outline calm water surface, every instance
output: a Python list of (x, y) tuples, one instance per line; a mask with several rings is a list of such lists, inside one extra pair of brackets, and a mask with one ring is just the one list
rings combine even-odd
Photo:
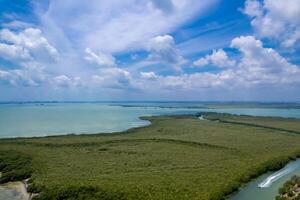
[[(162, 105), (153, 103), (151, 104), (138, 104), (138, 107), (125, 107), (101, 103), (49, 103), (47, 104), (0, 104), (0, 138), (17, 137), (24, 137), (41, 136), (65, 134), (76, 133), (76, 134), (83, 133), (116, 132), (139, 126), (146, 125), (150, 122), (144, 121), (139, 119), (140, 116), (159, 115), (164, 114), (173, 114), (194, 113), (204, 111), (225, 112), (235, 114), (244, 114), (262, 116), (276, 116), (300, 118), (300, 109), (247, 109), (243, 108), (235, 109), (216, 109), (184, 108), (185, 104), (180, 104), (180, 108), (168, 108), (168, 104)], [(171, 102), (169, 106), (175, 106)], [(190, 104), (186, 104), (186, 106), (194, 106)]]
[[(258, 109), (254, 108), (248, 109), (244, 108), (230, 109), (215, 109), (187, 108), (181, 103), (178, 107), (171, 102), (169, 106), (164, 103), (163, 105), (154, 103), (148, 104), (139, 103), (137, 107), (131, 106), (127, 107), (112, 105), (105, 103), (47, 103), (43, 104), (0, 104), (0, 138), (19, 137), (43, 136), (76, 133), (88, 133), (111, 132), (121, 131), (130, 128), (149, 124), (149, 122), (138, 119), (142, 116), (169, 114), (190, 114), (205, 111), (222, 112), (236, 114), (244, 114), (258, 116), (274, 116), (300, 118), (300, 109)], [(238, 193), (231, 198), (231, 200), (253, 200), (253, 196), (257, 200), (272, 200), (276, 195), (279, 187), (294, 174), (300, 175), (300, 161), (299, 161), (291, 163), (286, 168), (293, 167), (290, 172), (279, 177), (267, 188), (258, 188), (258, 185), (264, 181), (272, 174), (266, 174), (253, 181), (246, 186)], [(21, 198), (17, 192), (0, 186), (0, 199), (20, 200)], [(190, 108), (191, 104), (185, 105)], [(201, 106), (201, 103), (195, 106)]]
[(121, 131), (129, 128), (146, 125), (150, 122), (144, 121), (139, 119), (140, 116), (167, 114), (194, 113), (198, 111), (191, 109), (177, 109), (148, 107), (131, 107), (111, 106), (104, 104), (75, 103), (73, 104), (31, 104), (11, 105), (13, 104), (0, 105), (0, 138), (15, 137), (24, 137), (39, 136), (54, 135), (74, 133), (88, 133), (111, 132)]

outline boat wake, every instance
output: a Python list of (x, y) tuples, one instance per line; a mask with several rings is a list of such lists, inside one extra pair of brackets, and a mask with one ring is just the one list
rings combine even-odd
[(276, 172), (269, 176), (257, 186), (261, 188), (266, 188), (271, 186), (272, 184), (273, 183), (282, 177), (294, 171), (297, 167), (295, 166), (290, 166), (286, 168), (284, 168)]

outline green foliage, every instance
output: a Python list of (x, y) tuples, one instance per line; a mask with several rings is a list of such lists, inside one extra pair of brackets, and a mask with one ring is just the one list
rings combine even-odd
[(28, 156), (22, 153), (16, 151), (10, 150), (12, 151), (6, 151), (0, 152), (0, 172), (2, 172), (2, 175), (0, 179), (0, 183), (3, 183), (11, 181), (17, 181), (25, 179), (30, 177), (32, 172), (31, 163), (31, 158)]
[(300, 126), (299, 119), (290, 118), (270, 117), (257, 117), (245, 115), (235, 115), (224, 113), (202, 112), (203, 113), (199, 113), (199, 115), (204, 115), (206, 119), (208, 119), (214, 121), (219, 121), (225, 123), (229, 123), (239, 125), (251, 126), (255, 127), (268, 129), (275, 130), (283, 132), (298, 134), (300, 134)]
[(294, 191), (295, 187), (296, 186), (300, 187), (300, 177), (295, 175), (291, 178), (291, 179), (284, 183), (284, 184), (279, 190), (279, 194), (276, 198), (276, 200), (279, 199), (279, 200), (284, 199), (288, 200), (291, 199), (300, 199), (300, 196), (297, 196), (297, 198)]
[(41, 193), (37, 196), (34, 197), (33, 200), (88, 200), (100, 200), (98, 199), (105, 200), (125, 200), (126, 198), (122, 194), (114, 192), (101, 190), (102, 189), (92, 186), (71, 186), (67, 187), (63, 186), (64, 187), (58, 187), (49, 189)]
[(288, 197), (280, 196), (276, 196), (275, 200), (289, 200)]
[[(194, 116), (161, 116), (159, 117), (144, 117), (143, 119), (152, 121), (152, 125), (128, 130), (120, 133), (87, 135), (73, 135), (53, 137), (8, 139), (0, 140), (0, 171), (4, 172), (2, 182), (6, 182), (10, 180), (21, 180), (31, 175), (28, 191), (40, 194), (34, 198), (39, 200), (108, 199), (149, 199), (158, 200), (171, 199), (190, 200), (194, 199), (203, 200), (219, 200), (237, 190), (244, 183), (267, 171), (279, 169), (290, 160), (300, 155), (300, 135), (267, 128), (244, 125), (201, 120)], [(279, 118), (256, 118), (245, 116), (232, 116), (224, 115), (217, 118), (223, 120), (236, 120), (237, 122), (251, 120), (251, 123), (266, 123), (270, 126), (274, 124), (281, 129), (286, 128), (286, 124), (295, 124), (294, 119), (286, 120)]]

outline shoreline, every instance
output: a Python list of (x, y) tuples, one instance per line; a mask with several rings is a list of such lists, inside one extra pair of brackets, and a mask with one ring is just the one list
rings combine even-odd
[[(294, 152), (294, 154), (284, 158), (277, 160), (272, 160), (272, 162), (268, 162), (263, 165), (260, 170), (258, 174), (252, 173), (254, 174), (250, 174), (249, 179), (245, 180), (240, 180), (238, 186), (239, 187), (234, 187), (229, 190), (224, 190), (223, 194), (223, 198), (228, 199), (233, 196), (239, 191), (246, 185), (252, 181), (265, 174), (265, 173), (272, 172), (279, 170), (286, 166), (290, 162), (300, 158), (300, 154), (298, 152)], [(100, 135), (102, 134), (103, 136), (121, 134), (127, 134), (131, 132), (129, 131), (135, 130), (149, 126), (153, 125), (153, 121), (152, 117), (162, 117), (160, 116), (142, 116), (138, 118), (141, 120), (146, 120), (150, 123), (148, 124), (143, 126), (133, 127), (126, 130), (112, 133), (107, 133), (87, 134), (83, 134), (79, 135), (71, 134), (74, 136), (83, 136), (83, 135), (87, 137), (91, 136)], [(26, 180), (21, 181), (6, 183), (8, 184), (12, 184), (13, 185), (9, 186), (14, 188), (22, 193), (22, 195), (27, 195), (28, 198), (23, 200), (31, 200), (32, 196), (36, 195), (27, 192), (28, 183), (28, 179)], [(198, 113), (194, 115), (189, 114), (187, 115), (161, 115), (164, 116), (178, 117), (187, 116), (193, 116), (197, 118), (201, 117), (202, 121), (203, 119), (205, 120), (212, 121), (214, 120), (206, 119), (205, 113)], [(56, 137), (60, 137), (69, 136), (67, 135), (56, 135), (58, 136), (35, 137), (30, 137), (33, 138), (39, 138)], [(6, 140), (17, 139), (21, 139), (19, 138), (4, 138), (5, 141)], [(1, 186), (6, 185), (6, 184), (2, 184)], [(3, 139), (0, 139), (0, 141), (3, 140)], [(225, 123), (223, 122), (221, 121), (221, 123)], [(266, 127), (262, 127), (260, 128), (264, 128)], [(27, 139), (29, 138), (24, 138)]]
[[(137, 128), (142, 127), (149, 125), (149, 123), (145, 122), (148, 124), (137, 124), (132, 126), (130, 125), (121, 129), (118, 129), (110, 131), (102, 131), (98, 132), (97, 130), (88, 132), (82, 131), (78, 131), (74, 130), (62, 132), (58, 131), (51, 131), (47, 133), (42, 134), (38, 133), (35, 133), (31, 135), (25, 134), (18, 135), (18, 134), (13, 135), (7, 133), (6, 135), (0, 136), (0, 140), (21, 139), (39, 138), (52, 137), (56, 137), (70, 135), (87, 135), (108, 134), (112, 134), (116, 133), (125, 132), (133, 128)], [(108, 104), (108, 106), (131, 107), (146, 107), (174, 109), (175, 110), (186, 109), (186, 115), (190, 115), (191, 114), (196, 115), (200, 113), (218, 113), (223, 114), (236, 115), (254, 117), (278, 118), (291, 119), (296, 119), (294, 120), (300, 119), (300, 116), (284, 116), (274, 115), (244, 114), (234, 114), (230, 112), (218, 111), (218, 109), (222, 109), (227, 110), (227, 107), (214, 108), (196, 107), (190, 107), (186, 106), (182, 107), (177, 107), (151, 106), (145, 105), (147, 106), (131, 105), (116, 105), (112, 104), (112, 105)], [(179, 113), (169, 114), (165, 113), (155, 114), (151, 113), (148, 117), (175, 115), (173, 116), (181, 115), (185, 115), (184, 113)], [(146, 113), (136, 117), (141, 121), (145, 121), (141, 118), (148, 115)], [(234, 109), (251, 109), (246, 107), (234, 107)], [(199, 109), (193, 113), (189, 113), (189, 109), (193, 110), (194, 109)], [(264, 109), (270, 109), (268, 108), (261, 108)], [(259, 106), (257, 109), (261, 109)], [(287, 109), (286, 107), (281, 109)], [(291, 109), (297, 109), (296, 107)], [(233, 108), (229, 108), (229, 110), (231, 109)]]
[[(14, 190), (18, 192), (20, 194), (21, 200), (32, 200), (33, 197), (37, 195), (38, 194), (35, 194), (28, 192), (28, 182), (30, 178), (29, 178), (22, 181), (7, 182), (7, 183), (0, 184), (0, 187), (6, 188), (10, 190)], [(299, 160), (300, 160), (300, 155), (294, 159), (290, 159), (282, 164), (283, 165), (273, 170), (268, 170), (260, 174), (254, 176), (248, 180), (244, 182), (240, 182), (240, 186), (238, 188), (234, 188), (233, 191), (227, 194), (226, 195), (226, 191), (224, 195), (223, 194), (223, 199), (229, 200), (235, 195), (238, 193), (245, 187), (253, 181), (257, 179), (265, 174), (270, 173), (274, 173), (274, 172), (282, 170), (283, 168), (292, 162)], [(1, 176), (1, 171), (0, 173), (0, 178)]]
[[(279, 172), (285, 168), (289, 165), (295, 162), (296, 162), (300, 161), (300, 156), (296, 157), (298, 158), (288, 160), (284, 165), (277, 169), (271, 170), (269, 170), (257, 176), (252, 178), (252, 179), (247, 182), (242, 183), (240, 187), (234, 192), (224, 197), (226, 200), (230, 200), (235, 197), (238, 193), (245, 189), (249, 186), (250, 186), (252, 182), (255, 182), (263, 176), (268, 175), (267, 177), (266, 177), (261, 181), (257, 183), (256, 188), (260, 190), (261, 189), (263, 189), (263, 187), (260, 187), (259, 184), (260, 184), (264, 181), (270, 176), (275, 173)], [(288, 176), (294, 173), (294, 171), (290, 171), (290, 172), (284, 175), (284, 176)], [(279, 179), (275, 181), (272, 184), (279, 180)], [(269, 185), (268, 187), (266, 188), (269, 188)], [(271, 184), (270, 186), (271, 187)]]

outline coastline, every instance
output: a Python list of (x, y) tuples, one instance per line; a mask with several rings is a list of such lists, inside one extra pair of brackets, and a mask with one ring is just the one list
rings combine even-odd
[[(274, 160), (270, 160), (270, 162), (267, 162), (258, 169), (256, 169), (256, 173), (253, 169), (254, 172), (249, 174), (248, 178), (239, 180), (239, 184), (234, 186), (231, 188), (224, 188), (223, 193), (223, 198), (229, 199), (227, 198), (229, 198), (235, 194), (247, 184), (253, 180), (266, 173), (269, 172), (275, 171), (280, 169), (290, 162), (294, 160), (300, 156), (299, 152), (295, 152), (295, 154), (291, 155), (288, 157), (283, 157), (279, 159)], [(119, 134), (117, 135), (129, 134), (138, 130), (152, 125), (155, 124), (156, 116), (154, 117), (147, 117), (143, 116), (139, 118), (142, 120), (146, 120), (150, 123), (149, 124), (142, 126), (127, 129), (127, 130), (119, 132), (102, 134), (104, 133), (97, 134), (85, 135), (86, 137), (103, 134), (104, 135), (114, 135)], [(19, 182), (13, 182), (8, 184), (13, 184), (9, 187), (12, 187), (19, 191), (24, 195), (28, 196), (28, 200), (30, 200), (32, 196), (32, 194), (28, 193), (26, 189), (28, 180), (27, 181)], [(172, 115), (168, 117), (175, 118), (181, 118), (189, 116), (193, 116), (197, 118), (197, 115)], [(68, 135), (61, 135), (59, 136), (54, 136), (55, 137), (63, 137)], [(40, 138), (48, 138), (46, 137), (37, 137)], [(164, 116), (160, 116), (157, 118), (162, 117)], [(205, 119), (205, 116), (202, 117)], [(14, 138), (17, 139), (21, 139), (19, 138)], [(53, 136), (49, 136), (49, 137), (53, 137)], [(210, 121), (210, 119), (207, 120)], [(37, 139), (36, 136), (35, 139)], [(78, 135), (81, 136), (83, 135)]]

